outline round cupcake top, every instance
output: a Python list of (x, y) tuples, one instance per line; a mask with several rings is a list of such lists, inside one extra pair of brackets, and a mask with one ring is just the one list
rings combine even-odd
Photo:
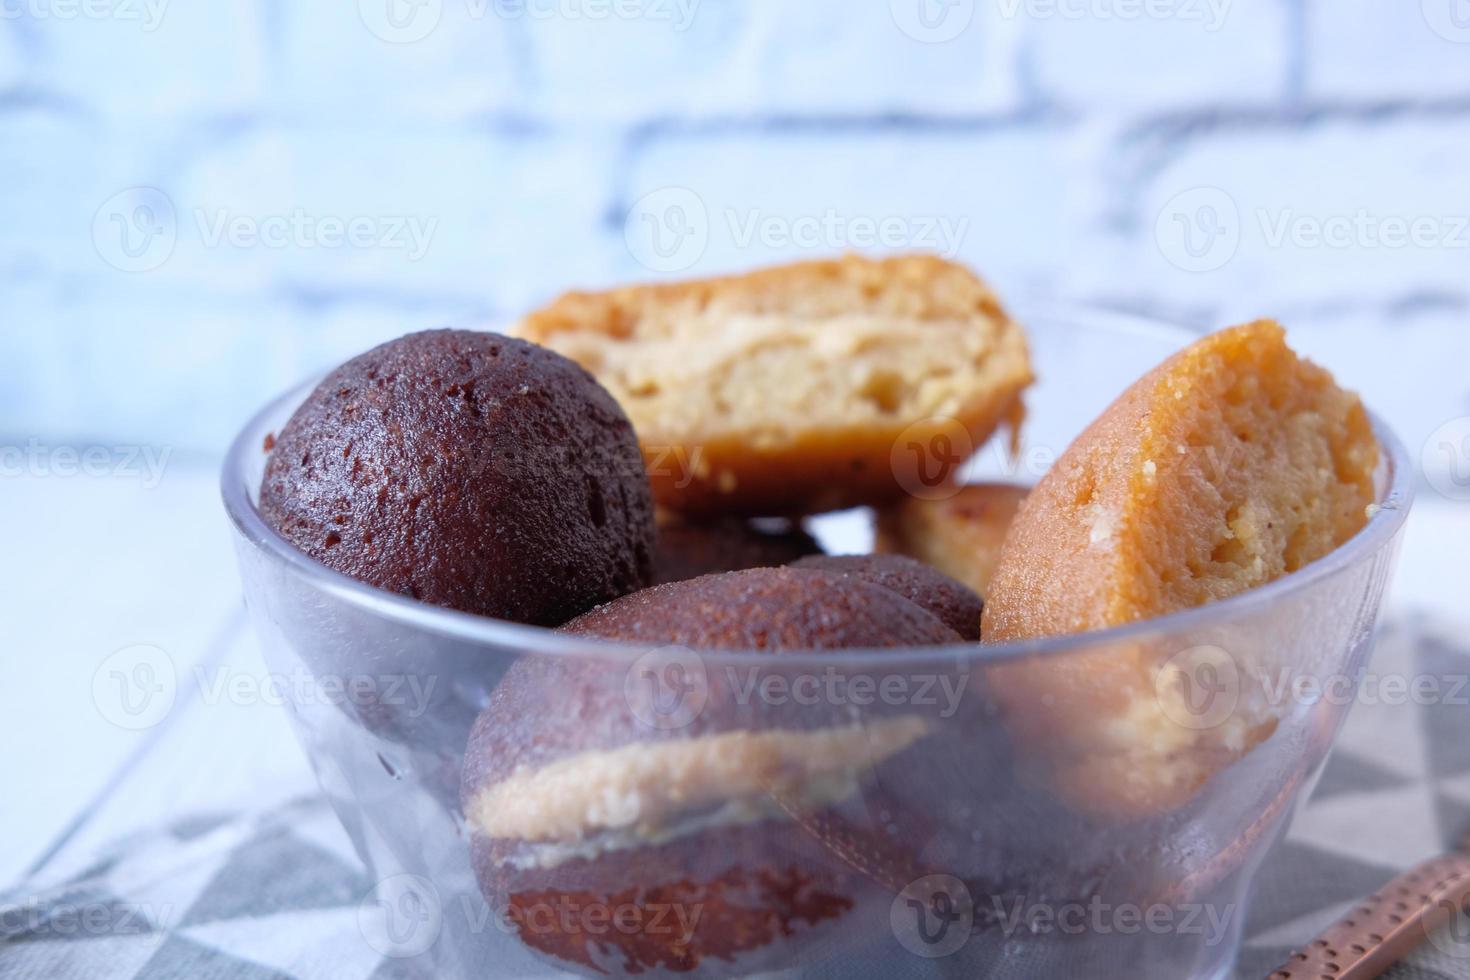
[(488, 333), (442, 330), (411, 334), (355, 357), (331, 373), (296, 412), (278, 436), (262, 483), (260, 508), (267, 521), (303, 552), (362, 582), (437, 605), (523, 623), (555, 625), (648, 583), (655, 530), (649, 487), (632, 427), (618, 405), (583, 369), (560, 355), (526, 342)]

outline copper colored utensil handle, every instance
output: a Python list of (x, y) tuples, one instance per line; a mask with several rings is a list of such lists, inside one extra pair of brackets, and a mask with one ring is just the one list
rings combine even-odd
[(1459, 913), (1470, 901), (1470, 854), (1456, 853), (1428, 861), (1396, 878), (1325, 931), (1317, 940), (1295, 953), (1278, 969), (1269, 975), (1269, 980), (1366, 980), (1377, 976), (1429, 938), (1430, 934)]

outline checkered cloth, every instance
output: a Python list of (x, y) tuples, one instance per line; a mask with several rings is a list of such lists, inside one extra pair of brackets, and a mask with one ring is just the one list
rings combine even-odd
[[(116, 843), (86, 872), (49, 889), (23, 886), (0, 898), (0, 977), (56, 980), (114, 978), (149, 980), (398, 980), (412, 975), (403, 962), (375, 951), (362, 925), (372, 886), (324, 801), (309, 798), (271, 813), (185, 820), (163, 831)], [(1454, 630), (1405, 619), (1384, 630), (1374, 662), (1374, 675), (1437, 678), (1433, 703), (1407, 703), (1382, 691), (1357, 703), (1323, 777), (1287, 838), (1261, 872), (1236, 976), (1256, 980), (1283, 961), (1286, 955), (1406, 867), (1448, 846), (1470, 826), (1470, 686), (1470, 641)], [(1445, 933), (1388, 973), (1393, 980), (1470, 980), (1470, 944), (1457, 944)]]

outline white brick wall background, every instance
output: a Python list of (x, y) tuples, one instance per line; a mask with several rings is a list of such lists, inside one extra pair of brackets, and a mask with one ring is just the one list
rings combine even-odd
[(1465, 0), (266, 0), (0, 0), (0, 404), (0, 438), (165, 444), (177, 450), (217, 455), (245, 415), (271, 394), (378, 341), (423, 326), (498, 323), (565, 288), (668, 275), (702, 274), (866, 246), (941, 249), (975, 265), (1007, 294), (1057, 297), (1168, 317), (1200, 330), (1273, 314), (1392, 419), (1415, 450), (1446, 421), (1470, 414), (1470, 3)]

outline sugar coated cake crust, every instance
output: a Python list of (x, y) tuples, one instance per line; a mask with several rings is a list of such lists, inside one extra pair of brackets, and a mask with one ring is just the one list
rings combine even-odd
[[(1293, 572), (1337, 549), (1365, 525), (1380, 451), (1359, 397), (1338, 387), (1329, 373), (1292, 352), (1278, 323), (1263, 320), (1210, 335), (1174, 356), (1133, 385), (1075, 441), (1027, 498), (1009, 531), (986, 598), (982, 632), (987, 642), (1014, 642), (1121, 625), (1225, 599)], [(988, 674), (1020, 741), (1052, 765), (1060, 790), (1087, 809), (1131, 815), (1180, 805), (1221, 767), (1239, 757), (1274, 730), (1274, 713), (1259, 704), (1210, 726), (1180, 725), (1170, 702), (1188, 693), (1160, 670), (1167, 651), (1143, 642), (993, 668)]]

